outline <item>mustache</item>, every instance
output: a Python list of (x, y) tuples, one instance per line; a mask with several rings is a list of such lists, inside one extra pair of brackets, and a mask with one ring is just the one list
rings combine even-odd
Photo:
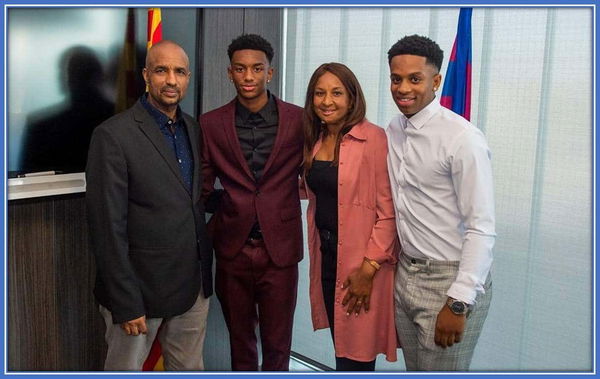
[(180, 90), (178, 86), (164, 85), (166, 86), (161, 87), (161, 91), (169, 90), (173, 90), (179, 92)]

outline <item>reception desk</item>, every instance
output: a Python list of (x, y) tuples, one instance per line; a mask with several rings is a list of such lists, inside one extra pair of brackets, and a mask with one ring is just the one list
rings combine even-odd
[(8, 203), (7, 298), (8, 335), (7, 339), (8, 371), (72, 371), (101, 370), (106, 349), (103, 339), (104, 327), (92, 294), (95, 275), (93, 258), (89, 250), (88, 234), (86, 221), (84, 193), (13, 200)]

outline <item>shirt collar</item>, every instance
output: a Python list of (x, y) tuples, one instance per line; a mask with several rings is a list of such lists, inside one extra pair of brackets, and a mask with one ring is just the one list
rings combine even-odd
[(352, 127), (352, 128), (347, 134), (358, 140), (366, 140), (367, 136), (364, 129), (365, 129), (364, 126), (366, 122), (366, 119), (363, 119), (363, 120)]
[[(355, 139), (360, 140), (367, 140), (367, 134), (365, 130), (365, 125), (368, 121), (366, 118), (361, 121), (353, 126), (351, 129), (343, 138), (346, 138), (346, 136), (350, 136)], [(322, 132), (318, 141), (319, 147), (324, 136)], [(315, 155), (318, 150), (318, 149), (313, 152), (313, 156)]]
[[(264, 107), (254, 114), (259, 115), (264, 121), (268, 121), (271, 117), (272, 113), (277, 111), (275, 100), (273, 95), (268, 90), (267, 93), (268, 100)], [(237, 116), (245, 123), (249, 120), (247, 119), (254, 113), (249, 110), (236, 99), (236, 107), (235, 111)]]
[(401, 116), (403, 121), (402, 125), (406, 128), (410, 124), (416, 129), (421, 129), (437, 112), (441, 107), (438, 98), (436, 97), (424, 108), (409, 118), (402, 114)]
[(181, 120), (181, 110), (178, 104), (175, 119), (171, 120), (168, 116), (153, 106), (147, 99), (148, 93), (146, 93), (141, 96), (140, 101), (144, 107), (153, 118), (160, 127), (167, 125), (170, 120), (174, 123), (176, 123)]

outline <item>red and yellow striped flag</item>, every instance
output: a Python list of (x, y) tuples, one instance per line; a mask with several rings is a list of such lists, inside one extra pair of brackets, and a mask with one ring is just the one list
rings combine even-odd
[[(148, 11), (147, 36), (147, 49), (149, 49), (155, 44), (162, 40), (162, 29), (161, 8), (149, 8)], [(146, 93), (149, 90), (148, 85), (146, 85)]]
[(147, 47), (148, 49), (153, 45), (162, 40), (162, 31), (161, 8), (149, 8), (148, 11), (147, 37)]
[(141, 371), (164, 371), (164, 363), (161, 346), (158, 338), (155, 338), (149, 354), (144, 363)]

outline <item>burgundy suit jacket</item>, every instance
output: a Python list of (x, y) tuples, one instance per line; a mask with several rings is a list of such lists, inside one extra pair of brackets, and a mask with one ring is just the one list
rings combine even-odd
[(256, 182), (243, 155), (235, 127), (235, 100), (219, 108), (201, 115), (199, 120), (202, 131), (202, 174), (204, 178), (202, 194), (205, 201), (214, 189), (215, 179), (218, 177), (225, 192), (221, 199), (217, 210), (210, 221), (209, 225), (217, 258), (222, 259), (232, 259), (238, 254), (248, 237), (254, 222), (258, 220), (268, 254), (275, 265), (279, 267), (285, 267), (299, 262), (303, 256), (301, 213), (299, 197), (298, 182), (303, 155), (302, 108), (276, 99), (279, 121), (276, 138), (270, 155), (264, 168), (262, 177)]

